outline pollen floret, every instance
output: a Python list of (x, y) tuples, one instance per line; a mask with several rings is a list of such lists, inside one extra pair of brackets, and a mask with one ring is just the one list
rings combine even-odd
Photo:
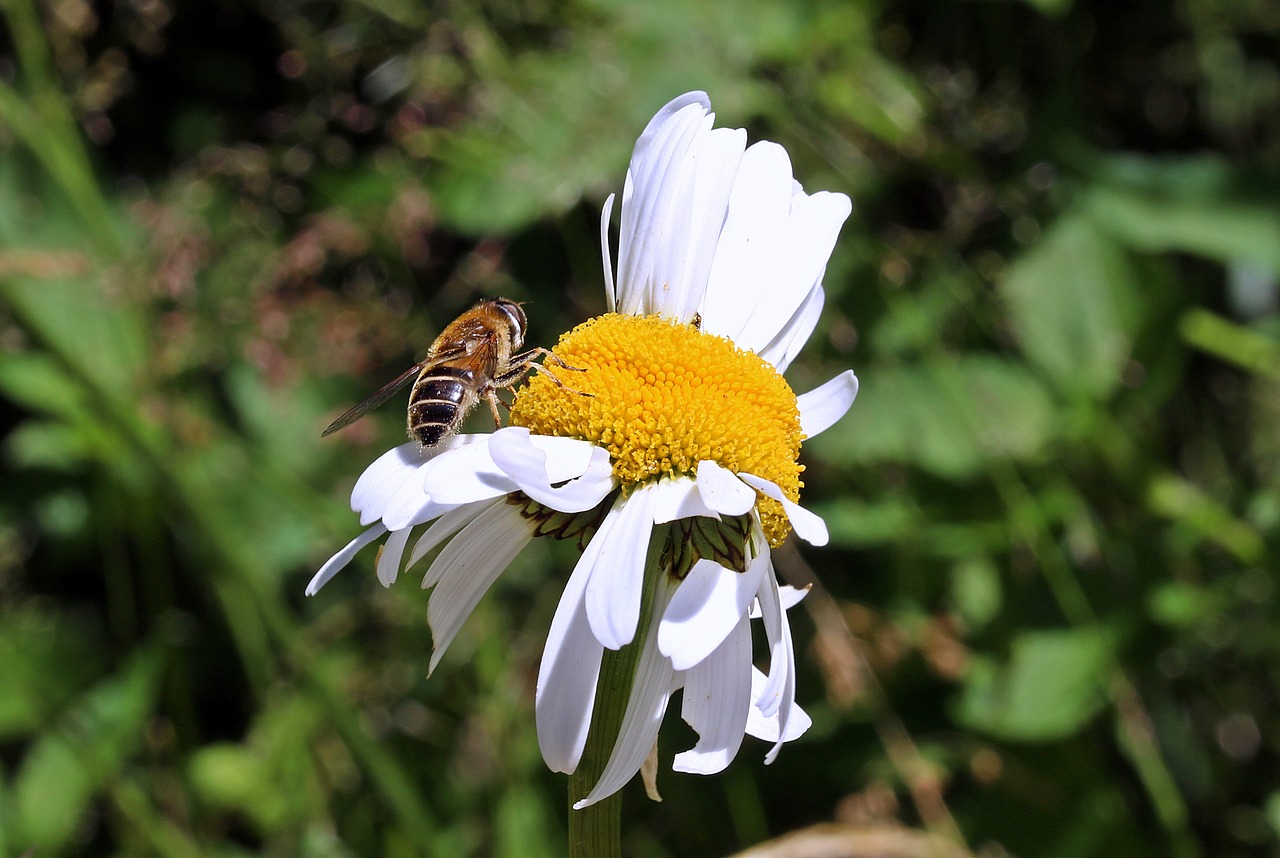
[[(692, 325), (675, 323), (662, 317), (607, 314), (585, 322), (562, 337), (553, 352), (568, 364), (586, 372), (559, 375), (565, 383), (589, 397), (562, 388), (539, 375), (517, 396), (511, 415), (513, 425), (525, 426), (535, 433), (577, 438), (608, 449), (615, 477), (626, 492), (663, 476), (693, 476), (700, 461), (711, 460), (733, 472), (753, 474), (776, 483), (790, 501), (798, 501), (803, 467), (797, 462), (802, 435), (797, 397), (775, 367), (725, 338), (703, 333)], [(779, 545), (791, 528), (779, 502), (760, 495), (758, 507), (770, 545)]]

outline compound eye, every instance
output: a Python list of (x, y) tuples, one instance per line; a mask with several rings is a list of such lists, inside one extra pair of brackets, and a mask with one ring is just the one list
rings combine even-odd
[(498, 306), (508, 317), (512, 323), (512, 329), (513, 339), (517, 342), (517, 346), (522, 343), (527, 326), (527, 317), (518, 303), (505, 299), (500, 299)]

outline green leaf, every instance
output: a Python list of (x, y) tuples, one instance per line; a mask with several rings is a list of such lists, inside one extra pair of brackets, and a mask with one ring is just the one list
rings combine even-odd
[(28, 735), (46, 727), (50, 715), (60, 709), (89, 682), (99, 668), (102, 642), (94, 632), (95, 626), (76, 614), (56, 613), (28, 608), (12, 608), (0, 613), (0, 707), (0, 738)]
[(1190, 628), (1228, 605), (1221, 595), (1194, 584), (1182, 582), (1168, 582), (1153, 590), (1147, 600), (1149, 613), (1156, 622), (1174, 628)]
[(1263, 539), (1249, 524), (1235, 517), (1227, 508), (1206, 494), (1196, 485), (1176, 475), (1166, 474), (1153, 479), (1148, 487), (1146, 501), (1151, 510), (1176, 522), (1200, 538), (1215, 543), (1230, 552), (1244, 564), (1262, 563), (1266, 549)]
[(1070, 736), (1086, 724), (1106, 703), (1106, 686), (1114, 667), (1114, 642), (1112, 633), (1103, 627), (1082, 627), (1068, 630), (1024, 632), (1015, 639), (1008, 662), (1002, 665), (989, 658), (976, 658), (954, 712), (958, 722), (1002, 739), (1021, 741), (1050, 741)]
[(863, 376), (857, 406), (837, 425), (805, 445), (823, 459), (844, 465), (893, 461), (909, 463), (948, 478), (964, 478), (973, 475), (988, 461), (1005, 458), (1028, 459), (1039, 455), (1056, 432), (1053, 402), (1038, 381), (1022, 367), (997, 358), (972, 355), (948, 361), (936, 360), (915, 366), (879, 368)]
[(1275, 380), (1280, 380), (1280, 342), (1264, 333), (1236, 324), (1204, 309), (1196, 308), (1187, 311), (1179, 320), (1179, 331), (1187, 343), (1220, 359)]
[(1280, 210), (1275, 205), (1274, 179), (1256, 177), (1229, 165), (1219, 156), (1160, 159), (1136, 157), (1113, 157), (1104, 164), (1106, 181), (1089, 194), (1086, 205), (1093, 220), (1110, 235), (1135, 248), (1150, 251), (1178, 251), (1204, 256), (1227, 264), (1248, 262), (1280, 273)]
[(958, 563), (951, 569), (951, 598), (959, 615), (975, 630), (982, 628), (999, 613), (1003, 599), (1002, 587), (999, 572), (988, 557), (975, 557)]
[(1116, 389), (1132, 347), (1136, 273), (1119, 246), (1079, 210), (1062, 216), (1045, 235), (1042, 241), (1010, 264), (1000, 284), (1015, 335), (1023, 352), (1055, 385), (1068, 394), (1103, 400)]
[[(135, 403), (137, 384), (146, 367), (148, 351), (147, 323), (138, 305), (122, 296), (109, 296), (96, 279), (86, 278), (0, 278), (0, 299), (6, 300), (26, 328), (52, 352), (57, 354), (81, 376), (92, 381), (96, 391), (120, 402)], [(99, 279), (104, 279), (109, 272), (99, 272)]]
[(153, 710), (160, 677), (161, 660), (155, 652), (143, 651), (124, 667), (120, 673), (96, 685), (80, 699), (27, 751), (13, 783), (13, 801), (24, 847), (56, 850), (69, 841), (93, 798), (141, 744), (144, 726)]

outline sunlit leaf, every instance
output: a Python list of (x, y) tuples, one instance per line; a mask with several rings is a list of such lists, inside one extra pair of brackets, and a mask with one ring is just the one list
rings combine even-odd
[(958, 721), (971, 728), (1004, 739), (1024, 741), (1051, 741), (1069, 736), (1087, 723), (1106, 703), (1106, 685), (1114, 667), (1114, 637), (1108, 629), (1097, 627), (1081, 627), (1062, 631), (1025, 631), (1015, 638), (1008, 660), (1002, 664), (988, 657), (976, 659), (954, 711)]
[(1019, 345), (1029, 358), (1056, 386), (1070, 394), (1104, 399), (1120, 385), (1122, 369), (1131, 352), (1137, 276), (1120, 247), (1079, 211), (1062, 216), (1046, 233), (1040, 242), (1011, 263), (1000, 284)]
[(1007, 457), (1018, 459), (1034, 458), (1057, 433), (1051, 399), (1039, 382), (1021, 366), (995, 358), (967, 355), (951, 361), (936, 360), (916, 366), (881, 368), (863, 375), (857, 404), (842, 421), (806, 444), (825, 460), (846, 464), (863, 464), (888, 461), (908, 463), (949, 478), (965, 478), (980, 469), (984, 462)]

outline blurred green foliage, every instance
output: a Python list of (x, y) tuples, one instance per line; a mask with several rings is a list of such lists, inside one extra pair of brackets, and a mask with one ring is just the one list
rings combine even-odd
[[(827, 272), (828, 313), (791, 379), (801, 391), (852, 365), (864, 389), (849, 417), (807, 446), (806, 501), (830, 522), (832, 546), (778, 555), (783, 571), (822, 580), (797, 628), (811, 732), (766, 770), (758, 742), (716, 779), (661, 773), (662, 805), (626, 791), (626, 847), (633, 856), (721, 855), (807, 824), (833, 821), (862, 832), (922, 828), (978, 855), (1262, 856), (1280, 851), (1280, 641), (1275, 592), (1280, 548), (1280, 10), (1265, 0), (1111, 3), (1064, 0), (570, 3), (246, 2), (3, 0), (0, 56), (0, 855), (562, 855), (565, 779), (544, 771), (531, 727), (532, 687), (543, 636), (573, 556), (568, 546), (536, 544), (494, 588), (430, 682), (423, 593), (407, 581), (384, 591), (371, 576), (372, 551), (311, 601), (300, 596), (311, 571), (357, 531), (344, 497), (365, 463), (402, 434), (394, 407), (322, 444), (325, 420), (409, 364), (443, 323), (483, 293), (531, 300), (531, 339), (544, 344), (603, 306), (597, 232), (599, 202), (620, 185), (633, 139), (657, 105), (685, 89), (706, 88), (723, 122), (785, 143), (807, 188), (849, 192), (857, 207)], [(673, 718), (661, 741), (665, 761), (691, 739)]]

